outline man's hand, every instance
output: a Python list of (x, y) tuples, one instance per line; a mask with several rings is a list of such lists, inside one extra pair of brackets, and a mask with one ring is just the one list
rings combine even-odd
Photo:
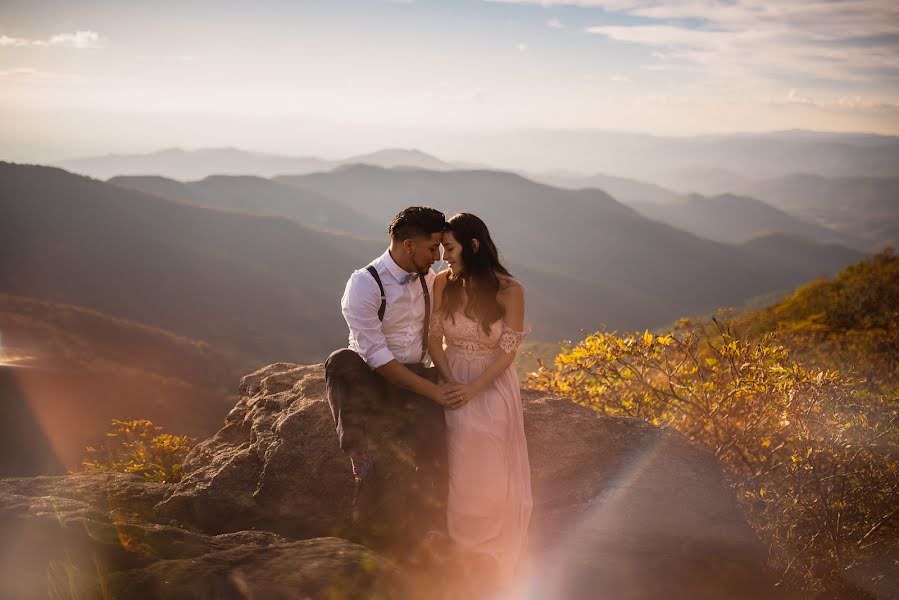
[(462, 407), (474, 398), (480, 391), (473, 383), (468, 384), (463, 384), (459, 386), (458, 396), (460, 400), (454, 402), (452, 406), (447, 406), (448, 408), (455, 409)]
[(464, 395), (461, 390), (464, 386), (454, 383), (444, 383), (436, 386), (435, 392), (431, 397), (432, 400), (446, 408), (456, 408), (464, 403)]

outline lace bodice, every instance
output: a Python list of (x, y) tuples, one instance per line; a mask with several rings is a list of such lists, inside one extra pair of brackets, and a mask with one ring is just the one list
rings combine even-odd
[(486, 333), (480, 323), (458, 312), (452, 317), (444, 315), (442, 311), (437, 311), (432, 317), (429, 331), (431, 336), (440, 336), (444, 338), (447, 351), (456, 352), (467, 358), (475, 358), (490, 357), (500, 352), (513, 353), (530, 330), (527, 326), (523, 331), (517, 331), (509, 327), (500, 319), (491, 325), (489, 334)]

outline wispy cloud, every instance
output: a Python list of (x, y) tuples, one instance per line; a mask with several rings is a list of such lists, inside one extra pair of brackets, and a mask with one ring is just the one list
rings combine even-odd
[(75, 81), (83, 79), (81, 75), (63, 73), (59, 73), (43, 71), (29, 67), (16, 67), (18, 68), (0, 69), (0, 81), (26, 82), (47, 81)]
[(607, 13), (615, 13), (641, 19), (634, 25), (599, 25), (587, 27), (587, 32), (604, 36), (615, 41), (642, 45), (652, 48), (654, 58), (667, 64), (646, 65), (656, 70), (683, 70), (684, 65), (696, 65), (710, 75), (725, 78), (752, 76), (763, 77), (798, 76), (849, 82), (899, 80), (899, 64), (895, 58), (899, 52), (899, 3), (894, 0), (824, 0), (771, 2), (767, 0), (737, 0), (725, 3), (713, 0), (486, 0), (493, 2), (542, 5), (548, 7), (563, 5), (598, 8)]
[(564, 29), (565, 25), (559, 19), (554, 17), (550, 19), (546, 22), (546, 25), (551, 28), (560, 29)]
[(6, 35), (0, 35), (0, 47), (52, 47), (54, 46), (81, 49), (100, 48), (104, 45), (104, 41), (97, 32), (89, 30), (78, 30), (78, 31), (55, 34), (45, 39), (38, 39), (18, 37), (13, 37)]

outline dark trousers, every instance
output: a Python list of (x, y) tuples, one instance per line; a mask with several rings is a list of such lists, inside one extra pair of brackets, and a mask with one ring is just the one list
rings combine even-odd
[[(340, 349), (331, 354), (325, 363), (326, 394), (336, 426), (340, 446), (347, 454), (359, 450), (367, 450), (375, 464), (374, 471), (365, 483), (365, 525), (375, 538), (389, 538), (409, 543), (429, 529), (445, 530), (445, 512), (448, 481), (444, 408), (429, 399), (393, 385), (370, 369), (357, 353), (349, 349)], [(418, 375), (437, 382), (436, 369), (414, 364), (406, 366)]]

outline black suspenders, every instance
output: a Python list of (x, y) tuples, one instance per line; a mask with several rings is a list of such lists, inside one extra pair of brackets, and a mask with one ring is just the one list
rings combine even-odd
[[(429, 332), (429, 326), (431, 305), (429, 292), (427, 286), (425, 275), (419, 275), (425, 302), (425, 313), (422, 344), (422, 361), (427, 353), (427, 343)], [(383, 322), (386, 309), (386, 296), (382, 282), (374, 266), (369, 264), (366, 269), (375, 280), (379, 288), (381, 297), (381, 303), (378, 312), (378, 319)]]
[(386, 306), (386, 297), (383, 285), (377, 271), (373, 265), (366, 266), (367, 270), (375, 280), (380, 290), (381, 302), (378, 312), (379, 320), (383, 322)]

